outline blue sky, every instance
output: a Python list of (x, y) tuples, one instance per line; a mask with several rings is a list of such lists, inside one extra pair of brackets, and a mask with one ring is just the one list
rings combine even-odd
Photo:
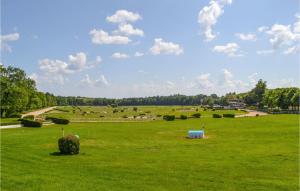
[(299, 86), (299, 44), (300, 38), (299, 1), (295, 0), (253, 0), (249, 1), (239, 0), (192, 0), (186, 1), (158, 0), (150, 1), (132, 0), (108, 1), (94, 0), (82, 1), (76, 0), (44, 1), (30, 0), (26, 1), (8, 0), (1, 0), (1, 19), (2, 23), (1, 42), (1, 63), (6, 66), (11, 65), (24, 69), (30, 77), (36, 81), (39, 90), (52, 92), (57, 95), (76, 95), (94, 97), (120, 97), (166, 95), (178, 93), (188, 95), (217, 93), (221, 95), (230, 91), (243, 92), (252, 88), (257, 80), (261, 78), (267, 81), (270, 88), (278, 87)]

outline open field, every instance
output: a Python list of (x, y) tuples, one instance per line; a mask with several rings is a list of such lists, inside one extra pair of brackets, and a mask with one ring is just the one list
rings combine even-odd
[[(53, 125), (40, 128), (26, 128), (1, 130), (2, 139), (1, 156), (1, 190), (41, 190), (45, 191), (62, 190), (123, 190), (176, 190), (180, 191), (185, 190), (193, 191), (206, 190), (243, 190), (247, 191), (298, 190), (299, 166), (299, 115), (269, 115), (260, 117), (225, 119), (214, 119), (209, 117), (198, 119), (179, 120), (168, 122), (160, 120), (131, 123), (83, 123), (71, 123), (65, 126), (61, 125)], [(81, 139), (81, 151), (79, 155), (69, 156), (58, 155), (57, 141), (61, 134), (61, 127), (65, 128), (65, 134), (73, 133), (79, 135)], [(185, 138), (188, 129), (199, 129), (204, 125), (207, 138), (194, 140)]]
[(115, 108), (104, 106), (98, 106), (100, 107), (92, 106), (85, 106), (75, 107), (67, 106), (65, 107), (60, 107), (45, 114), (42, 115), (44, 116), (59, 117), (66, 118), (72, 121), (142, 121), (161, 120), (163, 115), (174, 115), (178, 117), (182, 114), (191, 117), (195, 113), (201, 113), (202, 117), (212, 117), (212, 114), (215, 113), (221, 114), (226, 113), (245, 114), (247, 112), (236, 110), (216, 110), (214, 111), (211, 109), (204, 110), (203, 108), (190, 106), (137, 106), (137, 111), (133, 111), (133, 106), (122, 106)]

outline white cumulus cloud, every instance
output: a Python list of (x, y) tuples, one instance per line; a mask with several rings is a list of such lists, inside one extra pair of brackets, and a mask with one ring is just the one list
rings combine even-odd
[(269, 29), (269, 27), (267, 26), (262, 26), (258, 28), (257, 31), (259, 32), (263, 32)]
[(96, 44), (127, 44), (132, 41), (126, 36), (116, 35), (110, 35), (106, 32), (102, 30), (98, 30), (94, 29), (90, 31), (90, 35), (92, 36), (92, 42)]
[(270, 50), (259, 50), (255, 52), (259, 55), (265, 55), (273, 53), (275, 51), (272, 49), (268, 49)]
[(106, 17), (106, 19), (108, 22), (117, 23), (136, 22), (135, 21), (142, 19), (142, 18), (138, 13), (134, 13), (126, 10), (119, 10), (114, 13), (116, 14)]
[(256, 35), (251, 33), (245, 34), (241, 33), (237, 33), (235, 34), (236, 36), (237, 37), (242, 40), (247, 41), (255, 41), (256, 39)]
[(291, 25), (287, 25), (275, 24), (271, 27), (271, 29), (266, 32), (267, 34), (271, 35), (271, 36), (270, 40), (269, 40), (272, 45), (274, 49), (276, 49), (283, 45), (287, 45), (291, 43), (295, 40), (297, 40), (297, 35), (292, 32), (290, 26)]
[(144, 53), (139, 52), (135, 52), (134, 56), (136, 57), (140, 57), (144, 56)]
[(12, 33), (10, 34), (4, 35), (0, 35), (1, 50), (7, 51), (10, 52), (12, 51), (12, 49), (8, 44), (8, 42), (15, 41), (16, 41), (20, 38), (20, 34), (18, 33)]
[(118, 30), (114, 31), (115, 34), (122, 34), (128, 36), (136, 35), (137, 36), (144, 36), (144, 31), (140, 29), (136, 28), (135, 28), (130, 24), (121, 24), (118, 26)]
[(84, 78), (81, 80), (81, 84), (84, 85), (88, 86), (89, 87), (94, 87), (109, 86), (109, 82), (107, 80), (104, 75), (100, 75), (100, 77), (98, 79), (92, 80), (88, 74), (86, 74)]
[(239, 51), (240, 48), (238, 44), (234, 43), (228, 43), (225, 45), (218, 45), (213, 48), (213, 51), (219, 53), (223, 53), (231, 57), (242, 56), (244, 55)]
[(183, 53), (183, 48), (178, 44), (176, 44), (172, 42), (166, 42), (162, 39), (160, 38), (156, 38), (154, 41), (154, 45), (150, 48), (150, 52), (155, 55), (164, 54), (172, 54), (179, 55)]
[(201, 26), (206, 40), (209, 41), (213, 40), (216, 36), (213, 32), (213, 27), (217, 22), (218, 18), (224, 13), (224, 6), (232, 3), (232, 0), (211, 0), (209, 3), (209, 5), (204, 7), (205, 8), (201, 9), (198, 15), (198, 22)]
[(117, 53), (113, 53), (112, 56), (113, 58), (118, 59), (124, 59), (129, 58), (129, 55), (128, 55), (124, 53), (115, 52)]

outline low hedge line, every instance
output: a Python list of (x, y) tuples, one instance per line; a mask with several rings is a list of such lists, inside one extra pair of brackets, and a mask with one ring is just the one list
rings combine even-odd
[(70, 121), (67, 119), (60, 118), (50, 117), (46, 117), (46, 120), (51, 120), (53, 123), (58, 124), (69, 124)]
[(42, 122), (38, 121), (28, 120), (27, 119), (23, 119), (21, 122), (21, 124), (25, 127), (42, 127)]
[(235, 116), (235, 114), (223, 114), (223, 117), (226, 118), (234, 118)]

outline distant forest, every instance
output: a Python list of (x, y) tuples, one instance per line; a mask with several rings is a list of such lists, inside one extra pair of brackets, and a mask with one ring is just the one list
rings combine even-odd
[(37, 90), (35, 81), (29, 78), (23, 70), (18, 68), (1, 66), (0, 69), (1, 74), (0, 78), (1, 86), (1, 94), (0, 101), (1, 117), (12, 117), (18, 115), (22, 112), (56, 105), (61, 106), (66, 106), (70, 105), (75, 106), (110, 106), (114, 107), (119, 106), (159, 105), (207, 105), (211, 106), (215, 104), (222, 105), (228, 105), (229, 101), (233, 100), (243, 102), (250, 106), (254, 106), (260, 108), (269, 107), (267, 108), (286, 109), (290, 109), (299, 110), (300, 89), (295, 87), (285, 88), (267, 89), (267, 84), (264, 80), (259, 80), (255, 87), (251, 90), (249, 92), (237, 94), (235, 92), (227, 94), (223, 96), (219, 96), (215, 94), (207, 95), (200, 94), (193, 96), (178, 95), (162, 96), (158, 96), (135, 98), (109, 99), (110, 98), (91, 98), (75, 96), (55, 96), (50, 93), (44, 93)]

